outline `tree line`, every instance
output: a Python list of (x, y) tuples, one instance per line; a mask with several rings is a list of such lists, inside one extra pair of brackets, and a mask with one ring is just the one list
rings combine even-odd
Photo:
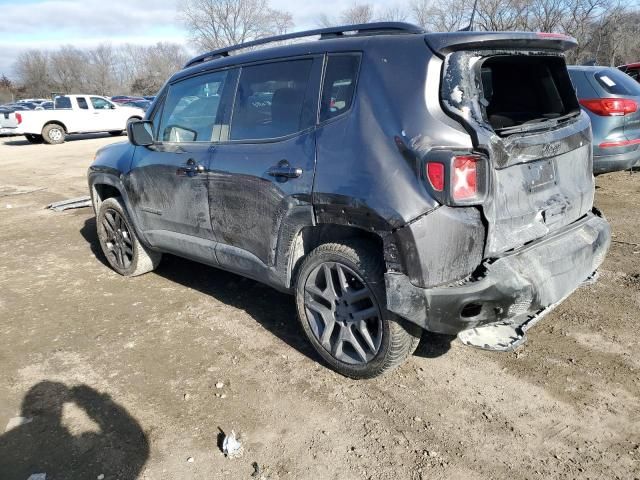
[[(183, 45), (162, 42), (152, 46), (126, 45), (114, 47), (107, 43), (88, 50), (66, 45), (54, 51), (31, 50), (21, 53), (14, 64), (15, 82), (0, 75), (0, 102), (11, 94), (23, 97), (49, 97), (52, 92), (86, 92), (106, 95), (123, 94), (154, 95), (169, 75), (182, 67), (190, 56)], [(613, 66), (640, 60), (640, 9), (628, 0), (538, 0), (478, 0), (472, 28), (479, 31), (537, 31), (565, 33), (578, 39), (578, 47), (567, 54), (567, 63), (578, 64), (590, 62), (601, 65)], [(273, 9), (267, 0), (184, 0), (178, 12), (179, 19), (186, 29), (192, 42), (201, 52), (291, 31), (295, 26), (290, 12)], [(469, 26), (475, 0), (406, 0), (397, 6), (380, 8), (368, 3), (354, 3), (333, 15), (322, 14), (315, 20), (318, 26), (364, 23), (376, 21), (403, 21), (415, 23), (432, 32), (456, 31)]]
[[(633, 0), (477, 0), (477, 5), (474, 0), (402, 0), (390, 7), (377, 7), (371, 3), (357, 2), (332, 15), (322, 14), (315, 20), (318, 26), (328, 26), (365, 23), (377, 21), (403, 21), (417, 24), (431, 32), (455, 31), (469, 26), (475, 3), (476, 7), (472, 29), (480, 31), (535, 31), (565, 33), (578, 39), (579, 46), (567, 54), (568, 63), (593, 62), (600, 65), (614, 66), (640, 60), (640, 10)], [(266, 0), (184, 0), (181, 13), (182, 19), (194, 42), (205, 49), (217, 48), (289, 31), (293, 26), (291, 13), (273, 10)]]
[(89, 93), (109, 96), (119, 94), (155, 95), (169, 76), (183, 66), (191, 56), (182, 45), (161, 42), (154, 45), (146, 46), (127, 44), (115, 47), (109, 44), (103, 44), (93, 48), (82, 49), (69, 45), (51, 51), (34, 49), (23, 52), (17, 57), (14, 66), (15, 80), (11, 81), (5, 76), (0, 76), (0, 103), (11, 101), (11, 97), (18, 98), (50, 98), (52, 93)]

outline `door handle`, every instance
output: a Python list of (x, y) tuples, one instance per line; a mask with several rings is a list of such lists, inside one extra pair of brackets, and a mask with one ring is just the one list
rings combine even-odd
[(199, 164), (193, 159), (189, 159), (183, 167), (178, 168), (177, 175), (182, 176), (193, 176), (205, 172), (205, 168), (203, 165)]
[(292, 167), (286, 162), (282, 162), (276, 166), (271, 167), (267, 172), (270, 176), (282, 178), (297, 178), (301, 176), (303, 172), (303, 169), (298, 167)]

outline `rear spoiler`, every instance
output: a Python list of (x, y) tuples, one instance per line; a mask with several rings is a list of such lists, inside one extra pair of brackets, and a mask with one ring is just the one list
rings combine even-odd
[(558, 33), (508, 32), (472, 32), (435, 33), (426, 34), (425, 38), (428, 45), (434, 52), (443, 56), (458, 50), (510, 49), (533, 49), (552, 50), (563, 52), (576, 47), (577, 43), (576, 39), (570, 36)]

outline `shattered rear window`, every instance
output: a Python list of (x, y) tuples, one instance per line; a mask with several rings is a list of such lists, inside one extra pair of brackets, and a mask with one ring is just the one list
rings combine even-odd
[(483, 97), (482, 102), (486, 119), (495, 131), (546, 121), (579, 112), (579, 105), (563, 59), (559, 57), (526, 55), (500, 55), (487, 58), (482, 64), (480, 71)]

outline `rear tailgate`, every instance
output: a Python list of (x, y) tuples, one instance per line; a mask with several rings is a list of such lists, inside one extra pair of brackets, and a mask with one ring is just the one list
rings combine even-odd
[(16, 128), (18, 124), (17, 123), (14, 112), (3, 112), (1, 113), (0, 114), (0, 128)]
[(448, 114), (463, 124), (472, 137), (476, 151), (487, 157), (490, 167), (488, 195), (481, 207), (487, 223), (486, 257), (496, 256), (572, 223), (590, 211), (593, 203), (594, 183), (592, 172), (591, 130), (588, 116), (581, 112), (564, 63), (563, 52), (576, 44), (570, 37), (535, 33), (490, 33), (460, 32), (453, 34), (428, 34), (425, 39), (432, 50), (445, 59), (441, 91), (441, 103)]

